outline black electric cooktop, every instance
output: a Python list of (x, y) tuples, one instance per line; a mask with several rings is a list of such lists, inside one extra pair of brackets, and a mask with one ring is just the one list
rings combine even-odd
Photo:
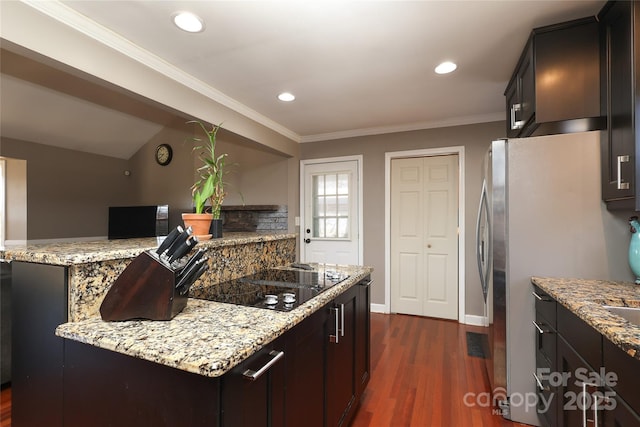
[(350, 276), (330, 271), (306, 271), (275, 269), (264, 270), (235, 280), (225, 282), (202, 289), (192, 289), (189, 296), (194, 298), (281, 311), (290, 311), (307, 301), (348, 278)]

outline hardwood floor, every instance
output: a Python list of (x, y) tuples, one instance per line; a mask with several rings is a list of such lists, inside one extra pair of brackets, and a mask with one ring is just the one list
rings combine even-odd
[[(474, 397), (490, 390), (489, 380), (486, 372), (484, 359), (467, 355), (466, 332), (487, 333), (485, 328), (462, 325), (457, 322), (405, 315), (386, 315), (372, 313), (371, 318), (371, 378), (351, 427), (423, 426), (482, 427), (512, 427), (524, 425), (507, 421), (500, 416), (492, 414), (492, 408), (475, 403)], [(474, 393), (466, 396), (471, 405), (464, 404), (466, 393)]]
[[(507, 421), (497, 415), (492, 415), (492, 408), (481, 405), (467, 405), (464, 398), (466, 393), (475, 393), (471, 397), (490, 390), (490, 386), (484, 365), (485, 359), (467, 356), (466, 341), (466, 331), (485, 333), (484, 328), (461, 325), (456, 322), (402, 315), (387, 315), (372, 313), (371, 318), (371, 379), (351, 427), (386, 427), (390, 426), (407, 427), (449, 426), (454, 427), (514, 427), (523, 425)], [(11, 427), (11, 388), (4, 388), (0, 395), (0, 427)], [(468, 398), (467, 402), (475, 402)]]
[(0, 393), (0, 427), (11, 427), (11, 391), (10, 386), (2, 389)]

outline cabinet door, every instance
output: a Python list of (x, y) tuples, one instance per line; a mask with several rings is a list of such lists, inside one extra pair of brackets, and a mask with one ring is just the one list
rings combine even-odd
[(287, 427), (303, 426), (308, 427), (322, 427), (324, 423), (324, 354), (326, 343), (324, 326), (327, 319), (327, 314), (326, 310), (321, 309), (292, 329), (287, 339), (286, 376), (286, 405), (285, 422)]
[(532, 122), (535, 110), (535, 76), (533, 60), (533, 43), (531, 38), (530, 38), (521, 57), (516, 70), (505, 92), (507, 112), (507, 137), (512, 138), (522, 136), (526, 126)]
[(520, 96), (521, 112), (520, 119), (523, 129), (530, 125), (534, 118), (536, 107), (535, 76), (533, 47), (533, 41), (531, 38), (526, 46), (524, 56), (518, 70), (518, 79), (520, 87)]
[(518, 90), (519, 86), (517, 76), (510, 83), (505, 92), (506, 108), (507, 138), (514, 138), (519, 136), (522, 127), (519, 122), (520, 112), (520, 99)]
[(325, 399), (327, 403), (326, 414), (326, 427), (332, 427), (344, 425), (348, 425), (355, 400), (356, 392), (355, 363), (355, 351), (356, 341), (355, 328), (359, 286), (354, 286), (330, 303), (330, 313), (327, 328), (329, 332), (329, 342), (327, 346), (326, 391)]
[(359, 282), (358, 287), (358, 293), (355, 335), (356, 333), (356, 347), (355, 351), (356, 357), (356, 361), (357, 399), (361, 396), (369, 381), (370, 375), (370, 291), (371, 279), (368, 277)]
[(284, 350), (285, 346), (284, 339), (282, 338), (273, 342), (227, 373), (222, 378), (222, 425), (226, 427), (241, 427), (245, 426), (260, 427), (284, 427), (285, 375)]
[(607, 398), (605, 405), (605, 410), (603, 410), (604, 427), (636, 427), (640, 426), (640, 416), (635, 412), (621, 399), (617, 396)]
[(55, 427), (63, 425), (62, 405), (63, 371), (63, 339), (54, 335), (57, 326), (67, 321), (67, 267), (21, 262), (12, 262), (12, 417), (14, 426), (48, 426)]
[(634, 92), (633, 40), (632, 16), (633, 2), (614, 2), (601, 18), (601, 42), (604, 47), (602, 52), (603, 70), (606, 70), (606, 80), (603, 91), (603, 97), (606, 101), (608, 128), (602, 140), (602, 196), (605, 201), (612, 201), (622, 199), (632, 199), (635, 193), (635, 149), (634, 104), (636, 96)]
[[(602, 417), (602, 411), (597, 409), (601, 402), (602, 393), (596, 384), (592, 385), (589, 381), (584, 381), (590, 377), (590, 373), (594, 372), (593, 368), (582, 359), (565, 340), (562, 336), (558, 336), (557, 345), (557, 354), (558, 370), (564, 374), (566, 378), (559, 387), (559, 393), (557, 397), (561, 399), (558, 403), (560, 404), (558, 425), (564, 427), (582, 426), (591, 427), (599, 427), (598, 418)], [(600, 400), (595, 404), (596, 399)]]

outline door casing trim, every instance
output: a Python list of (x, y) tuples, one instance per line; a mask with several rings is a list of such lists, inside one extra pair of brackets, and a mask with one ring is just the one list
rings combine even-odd
[(352, 161), (356, 161), (358, 173), (358, 211), (357, 215), (358, 221), (358, 264), (363, 265), (363, 191), (363, 155), (348, 156), (301, 160), (300, 163), (300, 217), (299, 236), (300, 258), (304, 260), (304, 244), (303, 240), (304, 234), (302, 231), (304, 226), (305, 210), (305, 184), (304, 180), (305, 174), (305, 166), (315, 164), (328, 163)]
[(464, 202), (465, 198), (465, 146), (453, 146), (449, 147), (389, 152), (385, 152), (385, 292), (384, 313), (390, 313), (391, 297), (391, 185), (391, 160), (397, 158), (426, 157), (445, 155), (458, 155), (459, 188), (458, 193), (458, 323), (465, 323), (465, 208)]

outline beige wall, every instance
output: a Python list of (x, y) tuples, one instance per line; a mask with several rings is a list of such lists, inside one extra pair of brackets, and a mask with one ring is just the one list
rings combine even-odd
[[(26, 179), (20, 182), (21, 187), (8, 188), (9, 204), (21, 193), (27, 204), (20, 210), (9, 207), (15, 214), (7, 227), (7, 240), (32, 240), (104, 237), (108, 232), (108, 206), (170, 204), (170, 228), (182, 223), (181, 214), (192, 210), (191, 187), (194, 181), (194, 171), (200, 164), (192, 150), (193, 145), (189, 140), (194, 128), (181, 121), (163, 129), (148, 142), (130, 160), (125, 160), (64, 149), (31, 142), (3, 138), (0, 148), (0, 155), (13, 159), (21, 159)], [(242, 194), (247, 205), (268, 204), (290, 205), (290, 225), (298, 211), (297, 198), (290, 193), (294, 187), (297, 195), (297, 179), (298, 158), (287, 156), (227, 132), (220, 132), (218, 136), (218, 151), (229, 153), (230, 168), (227, 205), (243, 204)], [(168, 143), (173, 147), (173, 160), (168, 166), (159, 166), (154, 157), (157, 144)], [(16, 169), (10, 162), (8, 171)]]
[[(204, 137), (201, 131), (194, 135), (195, 126), (180, 121), (158, 133), (130, 159), (131, 180), (136, 204), (170, 204), (170, 229), (182, 223), (181, 213), (192, 211), (191, 187), (194, 182), (195, 171), (201, 164), (194, 151), (190, 136)], [(288, 169), (289, 157), (237, 136), (223, 130), (217, 134), (217, 153), (228, 153), (227, 195), (224, 205), (240, 205), (244, 203), (249, 205), (270, 204), (288, 205)], [(154, 157), (156, 146), (162, 143), (169, 143), (173, 151), (173, 159), (169, 165), (161, 166), (156, 163)]]
[(111, 205), (124, 205), (132, 203), (132, 193), (129, 181), (124, 172), (127, 168), (127, 162), (123, 160), (54, 147), (36, 143), (3, 138), (0, 155), (11, 158), (26, 160), (27, 178), (27, 239), (31, 240), (79, 237), (107, 236), (107, 208)]
[(5, 202), (6, 220), (5, 225), (6, 229), (5, 240), (7, 243), (14, 242), (23, 242), (27, 240), (27, 200), (26, 196), (27, 178), (27, 169), (25, 160), (9, 158), (5, 158), (5, 175), (6, 185)]
[[(459, 146), (465, 147), (465, 247), (465, 314), (482, 316), (484, 310), (475, 256), (475, 232), (480, 191), (482, 160), (491, 140), (504, 136), (504, 122), (488, 123), (364, 137), (305, 144), (301, 144), (301, 160), (363, 154), (364, 204), (364, 263), (374, 267), (372, 291), (372, 303), (384, 305), (385, 257), (384, 221), (385, 209), (385, 153), (411, 150)], [(627, 219), (633, 212), (608, 212), (602, 203), (602, 213), (608, 262), (611, 267), (612, 280), (632, 280), (627, 261), (627, 250), (629, 242)]]
[(466, 314), (483, 315), (483, 307), (479, 279), (476, 274), (475, 243), (475, 223), (480, 192), (481, 170), (481, 162), (491, 140), (504, 135), (504, 122), (490, 123), (379, 135), (324, 142), (301, 144), (301, 160), (319, 158), (363, 154), (364, 263), (374, 268), (373, 277), (375, 281), (372, 290), (372, 303), (384, 304), (385, 255), (384, 223), (385, 207), (385, 153), (410, 150), (456, 146), (465, 146), (465, 199), (464, 206), (466, 214), (465, 226), (466, 230), (465, 252), (466, 262)]

